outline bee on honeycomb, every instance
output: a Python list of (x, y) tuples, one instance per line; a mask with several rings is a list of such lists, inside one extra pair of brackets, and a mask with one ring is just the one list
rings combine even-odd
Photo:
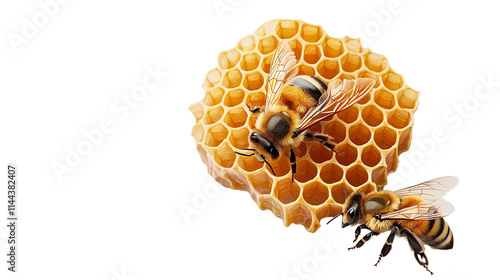
[[(315, 232), (320, 226), (320, 219), (336, 216), (341, 210), (345, 199), (344, 190), (349, 192), (362, 188), (369, 190), (381, 189), (387, 182), (387, 175), (397, 169), (399, 154), (408, 150), (410, 145), (414, 114), (417, 108), (419, 93), (406, 85), (402, 76), (393, 71), (385, 57), (362, 47), (358, 39), (346, 37), (339, 39), (328, 36), (321, 27), (296, 20), (274, 20), (265, 23), (252, 34), (241, 39), (235, 48), (221, 53), (218, 58), (218, 67), (209, 71), (202, 86), (205, 91), (205, 98), (189, 107), (196, 120), (192, 133), (198, 151), (210, 174), (225, 187), (247, 191), (261, 209), (269, 209), (288, 226), (292, 223), (301, 224), (310, 232)], [(297, 156), (295, 180), (291, 181), (291, 170), (289, 158), (282, 156), (266, 165), (255, 158), (236, 155), (234, 151), (249, 147), (249, 134), (254, 130), (257, 116), (248, 111), (247, 106), (260, 107), (266, 104), (266, 81), (274, 51), (281, 40), (286, 40), (296, 56), (298, 75), (316, 76), (327, 84), (334, 79), (372, 78), (376, 83), (371, 93), (349, 108), (314, 125), (310, 130), (329, 135), (335, 139), (338, 155), (316, 141), (304, 141), (295, 151)]]

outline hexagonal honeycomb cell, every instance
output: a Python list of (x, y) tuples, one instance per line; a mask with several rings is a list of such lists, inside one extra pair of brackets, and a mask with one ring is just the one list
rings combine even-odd
[[(191, 105), (189, 109), (195, 117), (196, 123), (191, 130), (198, 151), (210, 174), (223, 186), (248, 192), (261, 209), (269, 209), (288, 226), (292, 223), (301, 224), (311, 233), (320, 228), (320, 220), (326, 217), (332, 217), (338, 214), (344, 201), (344, 189), (349, 193), (358, 188), (383, 188), (387, 181), (387, 175), (396, 170), (399, 155), (409, 149), (414, 115), (418, 105), (419, 92), (408, 87), (401, 75), (393, 71), (385, 57), (362, 47), (358, 39), (330, 37), (321, 27), (296, 20), (274, 20), (265, 23), (252, 34), (241, 39), (234, 49), (221, 52), (218, 58), (218, 66), (207, 73), (204, 83), (205, 97), (199, 102)], [(327, 84), (336, 78), (348, 79), (367, 77), (376, 80), (374, 90), (357, 104), (346, 110), (315, 125), (310, 129), (331, 135), (338, 143), (336, 150), (344, 155), (339, 155), (312, 141), (305, 141), (296, 149), (297, 161), (296, 181), (291, 183), (291, 170), (288, 158), (281, 157), (271, 163), (275, 176), (267, 165), (261, 163), (254, 157), (244, 157), (237, 155), (233, 151), (248, 147), (250, 134), (254, 127), (257, 115), (249, 113), (247, 106), (263, 106), (265, 102), (265, 89), (271, 61), (274, 51), (281, 40), (287, 40), (297, 59), (298, 74), (315, 76)]]

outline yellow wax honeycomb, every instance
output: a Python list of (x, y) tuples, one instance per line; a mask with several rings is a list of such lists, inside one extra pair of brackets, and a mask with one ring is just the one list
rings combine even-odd
[[(198, 151), (210, 174), (225, 187), (247, 191), (261, 209), (269, 209), (288, 226), (292, 223), (301, 224), (310, 232), (315, 232), (320, 226), (320, 220), (338, 214), (344, 201), (344, 188), (348, 193), (358, 188), (382, 188), (386, 183), (387, 175), (397, 169), (399, 154), (408, 150), (410, 145), (414, 114), (417, 108), (419, 93), (407, 86), (402, 76), (393, 71), (385, 57), (361, 46), (359, 40), (346, 37), (339, 39), (328, 36), (321, 27), (296, 20), (275, 20), (264, 23), (252, 34), (241, 39), (235, 48), (219, 53), (217, 67), (209, 71), (202, 86), (205, 91), (205, 98), (189, 107), (196, 119), (192, 132)], [(338, 155), (316, 142), (305, 140), (297, 150), (297, 171), (294, 184), (291, 181), (291, 170), (289, 159), (283, 156), (271, 163), (276, 176), (272, 174), (270, 168), (253, 157), (243, 157), (235, 154), (234, 150), (248, 148), (249, 137), (258, 115), (249, 113), (246, 106), (264, 106), (266, 83), (272, 57), (275, 49), (281, 40), (287, 40), (297, 59), (298, 75), (312, 75), (327, 83), (336, 78), (349, 79), (364, 77), (375, 79), (376, 84), (372, 93), (350, 108), (315, 125), (310, 129), (334, 136), (337, 142), (336, 150), (346, 155)]]

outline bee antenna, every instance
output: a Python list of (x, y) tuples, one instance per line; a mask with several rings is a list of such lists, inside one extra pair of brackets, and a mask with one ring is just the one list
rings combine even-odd
[(272, 167), (269, 163), (268, 160), (267, 162), (264, 156), (262, 156), (263, 159), (266, 164), (268, 165), (272, 172), (275, 177), (276, 175)]
[(235, 154), (237, 154), (242, 156), (249, 157), (255, 155), (255, 153), (249, 154), (245, 154), (235, 151), (234, 150)]
[(251, 148), (244, 148), (246, 149), (241, 149), (243, 150), (256, 151), (255, 149)]
[(338, 217), (342, 215), (344, 213), (341, 212), (335, 216), (329, 221), (328, 220), (327, 225)]
[(347, 200), (348, 194), (346, 190), (345, 190), (343, 186), (342, 189), (345, 195), (345, 200)]

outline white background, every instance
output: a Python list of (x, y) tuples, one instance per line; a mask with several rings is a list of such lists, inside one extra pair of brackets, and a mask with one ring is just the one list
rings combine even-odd
[[(0, 5), (0, 75), (1, 171), (0, 222), (0, 279), (21, 279), (324, 279), (369, 278), (403, 277), (407, 279), (422, 279), (430, 276), (414, 259), (405, 239), (395, 239), (393, 250), (377, 268), (373, 267), (387, 235), (375, 237), (361, 249), (351, 251), (354, 228), (341, 229), (339, 220), (322, 227), (313, 235), (297, 224), (287, 228), (269, 211), (260, 211), (247, 193), (222, 188), (207, 174), (190, 135), (194, 119), (187, 107), (205, 96), (201, 86), (208, 70), (216, 66), (218, 53), (231, 48), (266, 21), (279, 18), (299, 19), (322, 26), (329, 35), (336, 37), (361, 37), (363, 46), (386, 56), (395, 71), (402, 74), (411, 87), (421, 92), (410, 151), (403, 154), (398, 171), (389, 176), (390, 184), (386, 189), (397, 189), (443, 175), (458, 175), (461, 183), (446, 196), (457, 210), (447, 218), (455, 237), (455, 248), (450, 251), (426, 250), (435, 279), (470, 279), (496, 274), (499, 249), (496, 196), (498, 196), (499, 138), (500, 49), (498, 8), (493, 1), (472, 1), (466, 5), (453, 1), (268, 1), (223, 0), (193, 1), (75, 1), (41, 1), (3, 1)], [(18, 165), (18, 273), (7, 272), (6, 181), (7, 162)], [(111, 126), (96, 143), (58, 179), (53, 165), (67, 164), (67, 157), (87, 140), (84, 134), (94, 132), (104, 120)], [(148, 68), (169, 73), (131, 107), (122, 101), (149, 76)], [(431, 136), (439, 130), (445, 137), (436, 143)], [(181, 209), (190, 207), (196, 214), (183, 217)]]

